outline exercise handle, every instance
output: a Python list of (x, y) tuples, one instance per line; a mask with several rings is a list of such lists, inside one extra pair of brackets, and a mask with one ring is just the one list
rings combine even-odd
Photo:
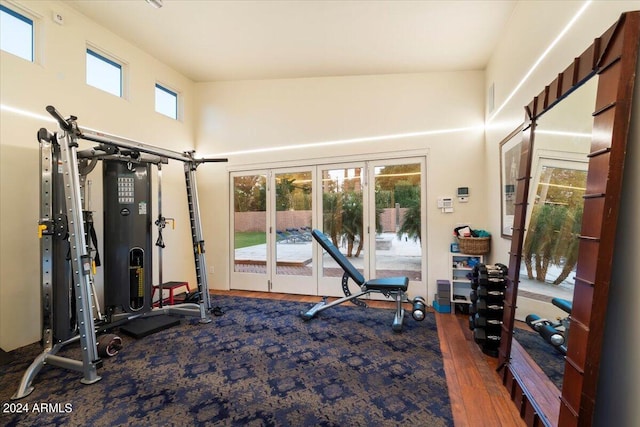
[(46, 111), (55, 119), (57, 120), (61, 128), (67, 131), (71, 131), (72, 129), (72, 125), (64, 119), (64, 117), (58, 112), (56, 108), (50, 105), (46, 107)]

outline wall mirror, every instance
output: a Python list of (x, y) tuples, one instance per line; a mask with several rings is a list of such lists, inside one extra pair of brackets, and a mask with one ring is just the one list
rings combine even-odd
[[(629, 134), (632, 102), (640, 43), (640, 12), (628, 12), (598, 38), (525, 107), (525, 122), (521, 133), (520, 158), (516, 183), (509, 266), (499, 358), (499, 371), (506, 387), (527, 425), (592, 425), (607, 306), (626, 147)], [(566, 285), (572, 306), (562, 381), (556, 385), (543, 375), (540, 368), (514, 336), (515, 320), (537, 311), (541, 314), (550, 307), (547, 300), (555, 296), (542, 290)], [(555, 316), (552, 311), (542, 316)]]
[(517, 300), (516, 319), (522, 322), (514, 328), (514, 338), (559, 391), (562, 387), (567, 340), (570, 335), (570, 323), (569, 314), (560, 308), (572, 305), (580, 232), (584, 206), (584, 197), (587, 183), (588, 157), (591, 143), (593, 122), (592, 114), (596, 105), (597, 74), (564, 99), (539, 117), (536, 122), (531, 166), (532, 176), (528, 197)]

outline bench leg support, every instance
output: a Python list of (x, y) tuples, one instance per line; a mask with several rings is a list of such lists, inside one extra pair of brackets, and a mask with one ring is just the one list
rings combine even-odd
[(316, 304), (316, 305), (306, 312), (301, 312), (301, 317), (305, 320), (309, 320), (313, 318), (318, 313), (332, 307), (354, 299), (359, 298), (369, 293), (371, 291), (366, 290), (358, 292), (347, 297), (343, 297), (328, 304), (326, 302), (326, 298), (322, 301)]
[(399, 332), (402, 330), (405, 311), (402, 305), (404, 298), (404, 292), (399, 292), (395, 294), (396, 304), (396, 311), (392, 327), (393, 331)]

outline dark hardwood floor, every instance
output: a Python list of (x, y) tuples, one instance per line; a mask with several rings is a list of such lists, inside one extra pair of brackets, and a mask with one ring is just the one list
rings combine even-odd
[[(435, 313), (449, 394), (455, 425), (472, 427), (519, 426), (525, 425), (496, 371), (497, 359), (484, 355), (471, 336), (466, 317), (461, 315)], [(246, 297), (287, 300), (305, 302), (315, 302), (321, 299), (316, 296), (309, 296), (259, 292), (211, 290), (212, 295), (228, 295)], [(394, 308), (393, 301), (367, 301), (369, 307)]]

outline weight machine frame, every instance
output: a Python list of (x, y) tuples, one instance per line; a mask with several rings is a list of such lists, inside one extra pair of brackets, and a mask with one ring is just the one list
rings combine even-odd
[[(167, 314), (175, 314), (199, 317), (202, 324), (211, 322), (209, 314), (212, 310), (207, 279), (205, 251), (196, 184), (196, 168), (203, 163), (228, 161), (222, 158), (195, 159), (193, 151), (178, 152), (78, 126), (76, 116), (65, 119), (53, 106), (47, 106), (46, 110), (58, 122), (59, 130), (53, 134), (43, 128), (38, 132), (41, 154), (41, 194), (39, 232), (41, 239), (41, 262), (42, 342), (44, 350), (27, 369), (12, 400), (20, 399), (30, 394), (34, 389), (32, 382), (45, 364), (81, 372), (83, 376), (80, 383), (93, 384), (101, 379), (97, 371), (103, 365), (97, 350), (97, 333), (136, 318)], [(110, 158), (124, 159), (128, 156), (137, 160), (146, 155), (145, 162), (157, 164), (159, 172), (163, 163), (173, 160), (183, 161), (199, 299), (198, 303), (188, 303), (165, 307), (157, 307), (142, 313), (122, 313), (114, 315), (114, 321), (99, 325), (94, 322), (94, 305), (95, 293), (92, 268), (93, 259), (86, 235), (82, 193), (84, 175), (80, 174), (79, 157), (93, 161)], [(71, 337), (54, 343), (53, 292), (53, 239), (67, 236), (69, 241), (77, 333)], [(62, 168), (65, 203), (66, 227), (55, 216), (53, 201), (53, 168)], [(58, 356), (58, 352), (65, 346), (80, 340), (82, 360)], [(99, 143), (98, 147), (87, 151), (78, 151), (79, 139)], [(59, 145), (59, 164), (53, 164), (54, 152)]]

